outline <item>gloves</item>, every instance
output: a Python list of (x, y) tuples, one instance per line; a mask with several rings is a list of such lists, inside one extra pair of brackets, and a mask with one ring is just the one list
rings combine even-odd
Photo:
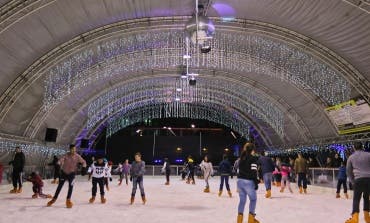
[(111, 176), (109, 180), (112, 182), (112, 178)]
[(84, 176), (86, 175), (87, 169), (86, 167), (82, 167), (81, 170), (81, 175)]

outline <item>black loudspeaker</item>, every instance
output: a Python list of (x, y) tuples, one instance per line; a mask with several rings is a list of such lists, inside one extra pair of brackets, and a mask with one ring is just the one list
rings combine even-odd
[(81, 148), (88, 148), (89, 146), (89, 140), (87, 139), (81, 139), (80, 149)]
[(45, 139), (46, 142), (56, 142), (57, 137), (58, 133), (58, 130), (56, 129), (51, 128), (47, 128), (46, 130)]

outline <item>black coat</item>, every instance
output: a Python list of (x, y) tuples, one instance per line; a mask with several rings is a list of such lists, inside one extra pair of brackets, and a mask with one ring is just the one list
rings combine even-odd
[(8, 163), (13, 166), (13, 171), (18, 171), (23, 172), (23, 171), (25, 164), (25, 156), (23, 152), (18, 152), (20, 153), (16, 153), (13, 160), (10, 162)]

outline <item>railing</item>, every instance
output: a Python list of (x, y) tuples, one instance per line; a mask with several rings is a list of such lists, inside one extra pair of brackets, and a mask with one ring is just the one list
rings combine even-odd
[[(338, 168), (310, 168), (309, 171), (308, 178), (312, 185), (327, 187), (335, 188), (337, 183)], [(32, 172), (37, 172), (45, 179), (49, 179), (53, 178), (54, 170), (52, 166), (43, 166), (45, 167), (37, 166), (25, 166), (24, 171), (24, 176), (28, 176)], [(146, 170), (145, 175), (150, 176), (157, 176), (164, 175), (161, 173), (162, 165), (146, 165)], [(12, 168), (9, 166), (4, 166), (2, 177), (2, 184), (6, 184), (11, 183), (11, 174)], [(182, 165), (171, 165), (171, 175), (181, 175), (181, 170), (185, 167)], [(214, 166), (215, 175), (217, 175), (218, 166)], [(113, 171), (112, 170), (112, 174), (114, 175), (118, 174)], [(118, 166), (113, 166), (113, 170)], [(197, 170), (195, 174), (197, 175)]]

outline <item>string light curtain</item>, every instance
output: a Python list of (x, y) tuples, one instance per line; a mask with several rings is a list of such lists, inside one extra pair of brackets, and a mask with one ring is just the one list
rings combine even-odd
[[(198, 48), (191, 48), (190, 53), (191, 57), (191, 68), (208, 68), (214, 70), (242, 73), (246, 75), (250, 73), (257, 73), (263, 75), (267, 75), (292, 84), (300, 88), (310, 92), (319, 97), (329, 105), (333, 105), (350, 99), (351, 86), (339, 73), (313, 56), (283, 42), (263, 36), (240, 33), (219, 29), (210, 43), (213, 53), (201, 54)], [(154, 69), (160, 69), (173, 68), (184, 64), (183, 56), (185, 52), (183, 30), (141, 32), (126, 34), (114, 39), (107, 40), (93, 44), (75, 53), (49, 69), (45, 82), (44, 109), (48, 110), (73, 92), (84, 88), (97, 81), (110, 80), (122, 75), (145, 71), (150, 72)]]

